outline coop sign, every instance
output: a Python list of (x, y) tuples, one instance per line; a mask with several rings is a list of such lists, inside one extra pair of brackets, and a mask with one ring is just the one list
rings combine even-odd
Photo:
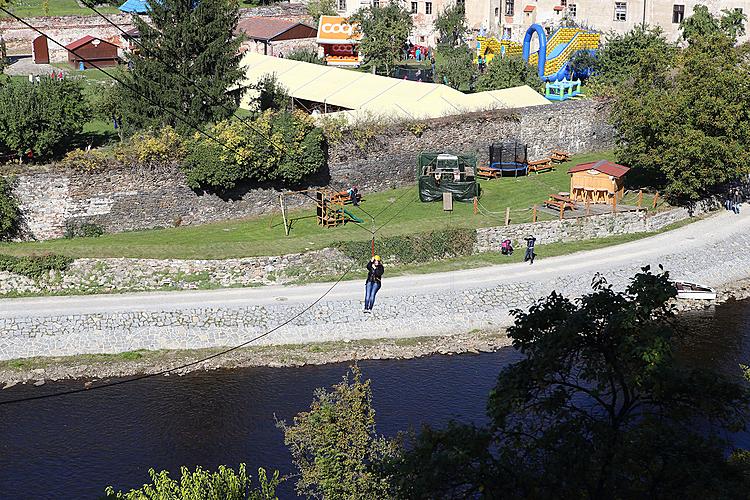
[(339, 16), (321, 16), (318, 29), (317, 40), (319, 44), (337, 44), (346, 43), (350, 44), (355, 43), (360, 40), (362, 35), (355, 29), (357, 25), (348, 23), (346, 18)]

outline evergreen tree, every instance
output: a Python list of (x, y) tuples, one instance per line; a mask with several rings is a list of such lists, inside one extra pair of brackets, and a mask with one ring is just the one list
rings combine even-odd
[(236, 87), (243, 75), (239, 66), (240, 58), (238, 51), (241, 40), (232, 36), (239, 17), (238, 3), (234, 0), (162, 0), (151, 2), (150, 24), (135, 16), (135, 23), (140, 33), (141, 48), (130, 56), (131, 72), (127, 79), (128, 87), (123, 94), (128, 113), (123, 113), (136, 127), (170, 125), (184, 132), (192, 128), (165, 110), (170, 110), (194, 124), (213, 122), (228, 118), (238, 106), (241, 95), (241, 90), (227, 91)]

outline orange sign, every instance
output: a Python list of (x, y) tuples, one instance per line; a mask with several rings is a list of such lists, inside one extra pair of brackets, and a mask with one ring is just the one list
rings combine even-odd
[(321, 16), (318, 29), (317, 40), (318, 44), (340, 44), (344, 43), (353, 44), (360, 40), (362, 36), (361, 32), (355, 32), (356, 25), (352, 25), (347, 22), (346, 18), (339, 16)]

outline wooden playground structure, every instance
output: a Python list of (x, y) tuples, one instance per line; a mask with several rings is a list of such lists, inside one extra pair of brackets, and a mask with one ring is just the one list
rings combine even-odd
[[(346, 204), (352, 203), (352, 196), (348, 190), (339, 191), (323, 188), (283, 192), (279, 194), (279, 202), (285, 230), (285, 236), (289, 235), (292, 221), (288, 216), (286, 204), (286, 197), (292, 195), (300, 195), (314, 200), (316, 205), (316, 217), (318, 225), (328, 228), (338, 226), (351, 221), (357, 223), (362, 223), (365, 221), (358, 217), (345, 208)], [(361, 199), (361, 195), (356, 194), (358, 203)]]

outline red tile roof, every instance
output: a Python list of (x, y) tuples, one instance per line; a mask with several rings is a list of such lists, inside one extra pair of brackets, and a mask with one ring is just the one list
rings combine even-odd
[(630, 169), (628, 167), (605, 160), (601, 160), (596, 162), (590, 162), (576, 165), (568, 170), (568, 173), (572, 173), (590, 170), (595, 170), (617, 178), (623, 177)]
[[(104, 41), (90, 35), (87, 35), (82, 38), (75, 41), (64, 47), (69, 50), (76, 50), (94, 40)], [(105, 42), (108, 43), (110, 42)]]
[[(250, 39), (265, 40), (270, 40), (299, 25), (304, 25), (312, 30), (316, 29), (301, 23), (294, 21), (275, 18), (261, 17), (250, 17), (241, 20), (238, 22), (236, 31), (246, 34)], [(315, 37), (314, 33), (311, 37)]]
[(528, 5), (524, 7), (524, 12), (529, 13), (534, 11), (535, 7), (536, 6), (530, 5)]
[(553, 10), (557, 11), (561, 11), (564, 10), (564, 7), (560, 5), (558, 5), (553, 7)]

